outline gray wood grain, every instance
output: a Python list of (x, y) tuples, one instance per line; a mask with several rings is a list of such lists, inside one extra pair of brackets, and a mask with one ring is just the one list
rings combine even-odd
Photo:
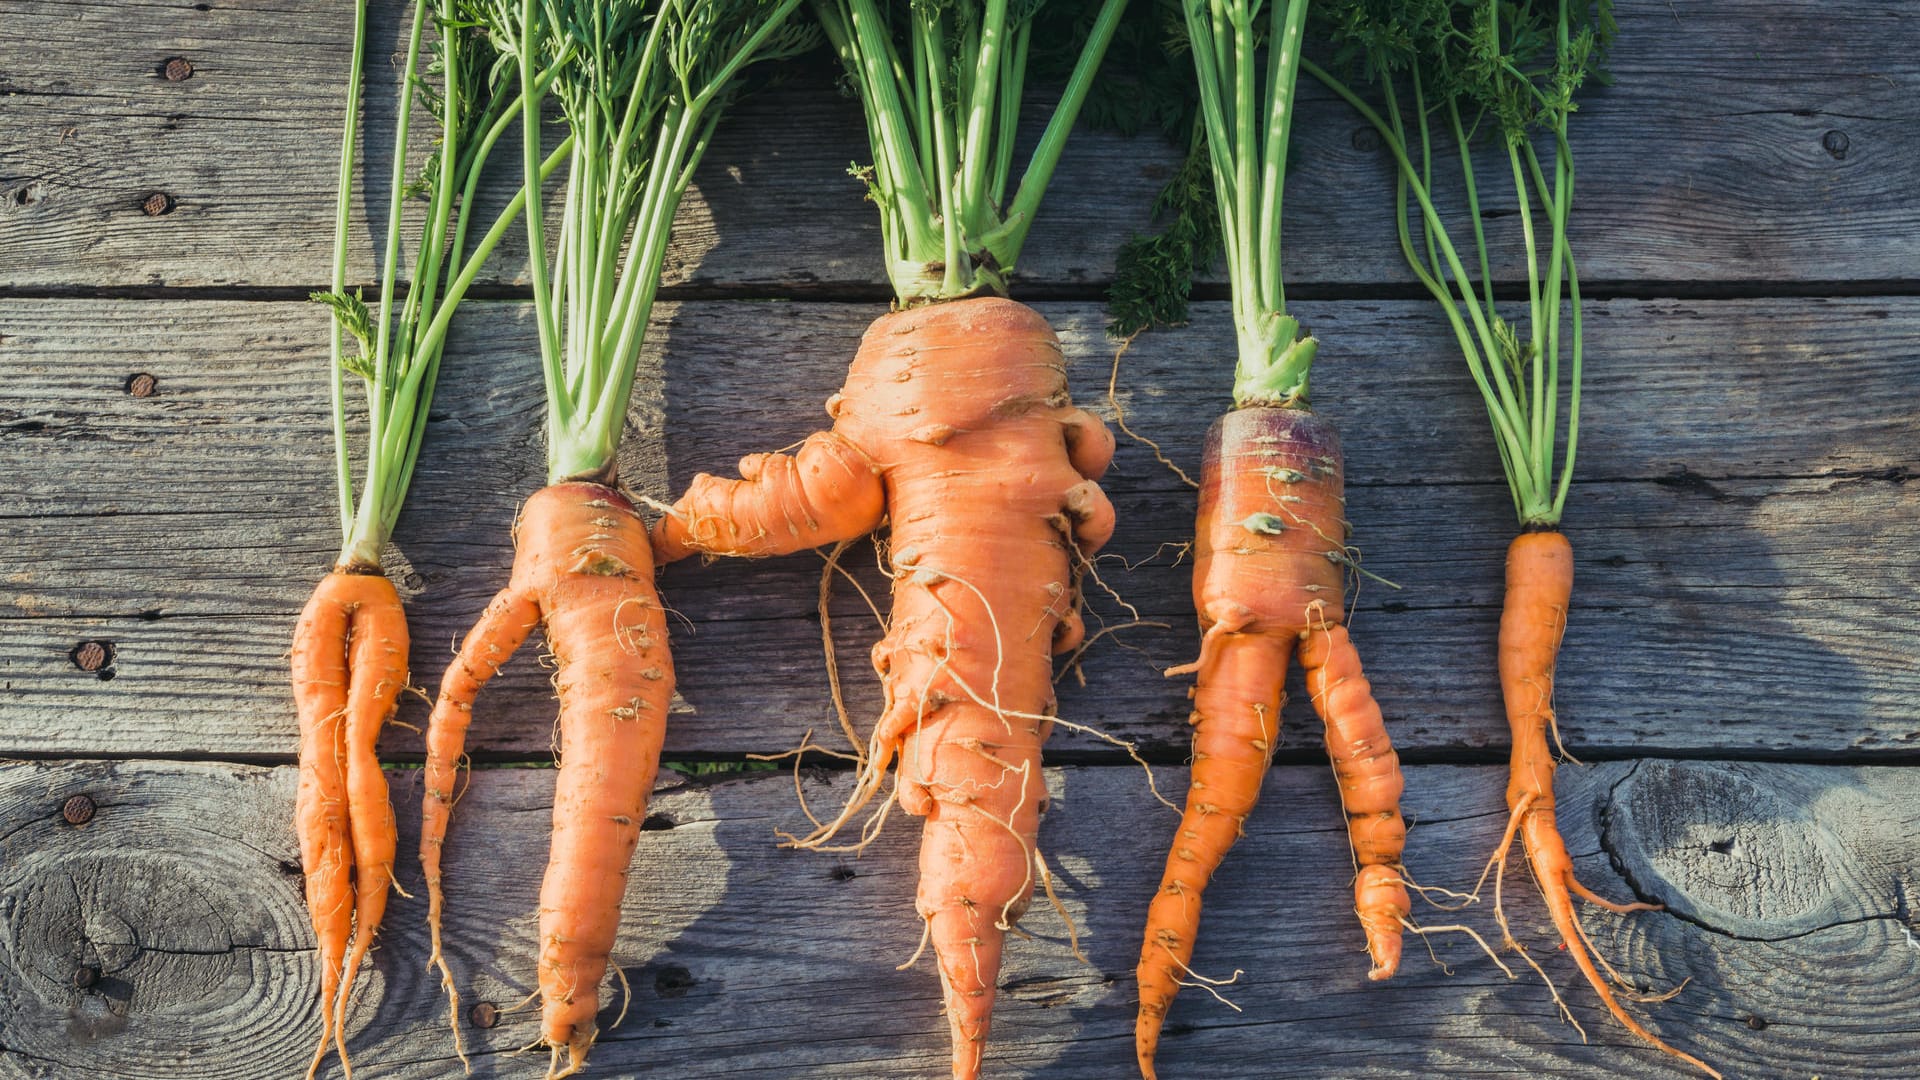
[[(69, 762), (0, 768), (0, 1069), (12, 1076), (243, 1077), (296, 1074), (317, 1035), (317, 980), (289, 823), (294, 771), (224, 764)], [(1903, 770), (1634, 760), (1561, 772), (1562, 821), (1581, 876), (1604, 895), (1665, 901), (1668, 912), (1618, 917), (1588, 907), (1581, 914), (1598, 947), (1633, 980), (1663, 989), (1691, 980), (1671, 1003), (1630, 1007), (1659, 1033), (1742, 1080), (1819, 1075), (1826, 1080), (1909, 1077), (1920, 1069), (1920, 1035), (1909, 1004), (1920, 964), (1905, 896), (1919, 860), (1920, 793)], [(912, 827), (897, 818), (861, 857), (776, 850), (773, 831), (800, 823), (791, 776), (766, 774), (707, 786), (671, 779), (656, 796), (630, 879), (616, 958), (634, 992), (627, 1018), (594, 1048), (594, 1076), (904, 1077), (945, 1075), (946, 1050), (936, 980), (925, 966), (895, 971), (914, 948)], [(1161, 1059), (1167, 1076), (1272, 1077), (1536, 1076), (1681, 1078), (1690, 1075), (1634, 1040), (1597, 1009), (1522, 876), (1506, 893), (1514, 927), (1564, 993), (1590, 1041), (1560, 1019), (1536, 976), (1509, 982), (1459, 934), (1432, 937), (1438, 966), (1414, 942), (1395, 980), (1370, 985), (1346, 887), (1350, 871), (1331, 779), (1322, 768), (1280, 767), (1210, 892), (1195, 968), (1213, 977), (1244, 973), (1224, 990), (1239, 1013), (1190, 990), (1175, 1003)], [(1132, 976), (1142, 915), (1174, 821), (1126, 766), (1050, 769), (1052, 807), (1040, 834), (1089, 959), (1073, 959), (1058, 915), (1039, 903), (1009, 950), (989, 1061), (991, 1076), (1102, 1079), (1131, 1075)], [(459, 808), (448, 847), (449, 953), (466, 1001), (509, 1008), (532, 989), (535, 899), (547, 841), (551, 772), (482, 769)], [(415, 860), (416, 772), (392, 773), (402, 836), (401, 882), (416, 898), (395, 897), (349, 1026), (356, 1067), (405, 1080), (457, 1076), (438, 981), (425, 973), (424, 901)], [(1499, 767), (1422, 766), (1409, 771), (1410, 871), (1425, 883), (1466, 888), (1504, 825)], [(461, 1019), (478, 1077), (532, 1076), (544, 1062), (511, 1056), (537, 1033), (534, 1012), (508, 1011), (491, 1031)], [(845, 796), (847, 774), (807, 774), (802, 787), (817, 805)], [(1492, 933), (1485, 904), (1454, 914), (1420, 911), (1429, 926), (1460, 920)], [(93, 820), (70, 826), (60, 808), (77, 793), (95, 800)], [(608, 976), (603, 1025), (619, 1011), (617, 981)], [(1183, 770), (1158, 773), (1177, 798)], [(98, 971), (93, 986), (74, 985), (81, 967)]]
[[(1564, 734), (1576, 753), (1653, 749), (1825, 757), (1914, 754), (1920, 743), (1912, 597), (1920, 558), (1920, 505), (1909, 477), (1920, 424), (1905, 407), (1920, 300), (1613, 302), (1598, 305), (1578, 482), (1568, 505), (1580, 576), (1559, 697)], [(14, 543), (0, 582), (0, 748), (16, 753), (246, 756), (287, 760), (295, 740), (283, 664), (293, 618), (335, 545), (321, 311), (304, 304), (55, 301), (0, 305), (0, 514)], [(1368, 568), (1403, 587), (1363, 584), (1354, 629), (1401, 746), (1411, 752), (1497, 753), (1505, 739), (1491, 655), (1510, 514), (1479, 414), (1442, 328), (1423, 304), (1362, 302), (1301, 305), (1325, 343), (1318, 406), (1341, 425), (1349, 456), (1350, 513)], [(522, 305), (476, 304), (454, 346), (425, 455), (397, 541), (409, 564), (395, 575), (411, 593), (415, 680), (433, 686), (456, 639), (506, 576), (513, 507), (541, 482), (541, 405)], [(793, 443), (814, 426), (873, 305), (688, 303), (661, 308), (633, 410), (625, 475), (643, 491), (664, 497), (698, 469), (731, 469), (737, 453)], [(684, 705), (668, 735), (673, 754), (785, 750), (809, 727), (834, 730), (814, 619), (817, 557), (671, 568), (664, 594), (688, 621), (674, 623)], [(1156, 674), (1194, 649), (1187, 571), (1173, 548), (1190, 530), (1192, 496), (1139, 445), (1124, 441), (1108, 483), (1122, 520), (1101, 576), (1153, 623), (1105, 638), (1061, 689), (1065, 714), (1177, 757), (1185, 740), (1183, 688)], [(1202, 305), (1193, 328), (1142, 337), (1123, 360), (1120, 399), (1137, 429), (1191, 463), (1231, 345), (1222, 305)], [(472, 734), (478, 752), (544, 757), (553, 705), (537, 663), (525, 656), (486, 695)], [(1071, 351), (1077, 398), (1102, 411), (1111, 352), (1092, 304), (1046, 304)], [(842, 587), (834, 612), (852, 708), (870, 715), (878, 690), (863, 658), (876, 630), (857, 595)], [(114, 643), (112, 679), (79, 669), (68, 654), (88, 639)], [(1289, 745), (1311, 754), (1319, 741), (1307, 716), (1288, 729)], [(384, 746), (396, 758), (417, 753), (418, 736), (396, 728)], [(848, 561), (878, 595), (869, 548)], [(158, 377), (152, 397), (127, 394), (134, 372)], [(1094, 597), (1103, 620), (1128, 619), (1109, 597)], [(1100, 744), (1063, 732), (1060, 746), (1090, 752)]]
[[(270, 0), (191, 5), (13, 0), (0, 12), (11, 46), (0, 92), (0, 285), (24, 288), (314, 285), (328, 280), (335, 171), (351, 19), (334, 5)], [(1899, 194), (1920, 188), (1920, 135), (1909, 104), (1920, 83), (1920, 20), (1902, 3), (1823, 4), (1817, 0), (1637, 0), (1619, 5), (1621, 35), (1611, 63), (1615, 85), (1588, 93), (1573, 131), (1582, 184), (1573, 215), (1573, 241), (1589, 289), (1693, 282), (1777, 289), (1810, 283), (1911, 282), (1920, 259), (1920, 208)], [(810, 61), (786, 84), (744, 104), (719, 134), (678, 222), (669, 283), (752, 295), (772, 289), (819, 292), (881, 289), (876, 222), (845, 167), (868, 156), (856, 107), (836, 94), (826, 65)], [(1348, 108), (1306, 83), (1288, 200), (1288, 278), (1302, 284), (1410, 282), (1392, 240), (1388, 160)], [(1139, 229), (1176, 156), (1157, 136), (1133, 139), (1083, 131), (1071, 144), (1031, 238), (1022, 270), (1034, 287), (1090, 289), (1107, 280), (1116, 244)], [(399, 5), (383, 4), (372, 54), (365, 176), (386, 176), (397, 71), (387, 59), (399, 40)], [(1490, 222), (1503, 281), (1524, 281), (1524, 267), (1511, 259), (1518, 223), (1511, 212)], [(370, 281), (381, 228), (368, 225), (360, 195), (351, 275)], [(513, 147), (503, 143), (491, 206), (516, 184)], [(497, 280), (513, 281), (525, 259), (517, 233), (497, 264)], [(175, 56), (193, 64), (191, 78), (170, 82), (160, 71)], [(141, 206), (155, 192), (169, 196), (168, 213), (150, 217)], [(1489, 199), (1503, 183), (1487, 161)], [(372, 216), (385, 220), (378, 186)]]

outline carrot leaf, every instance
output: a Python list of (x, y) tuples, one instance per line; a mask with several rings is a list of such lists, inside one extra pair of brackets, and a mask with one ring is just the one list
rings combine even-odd
[[(549, 480), (584, 479), (611, 482), (644, 336), (665, 258), (674, 213), (726, 107), (744, 87), (748, 65), (801, 52), (816, 40), (812, 30), (788, 19), (801, 0), (466, 0), (472, 16), (518, 73), (530, 267), (547, 397)], [(567, 167), (564, 210), (554, 250), (548, 251), (540, 183), (562, 159)], [(556, 98), (567, 135), (551, 158), (543, 157), (547, 97)]]

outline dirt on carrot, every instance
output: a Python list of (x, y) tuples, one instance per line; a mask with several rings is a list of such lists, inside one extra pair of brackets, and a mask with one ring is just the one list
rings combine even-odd
[(554, 685), (560, 701), (559, 750), (551, 850), (539, 904), (539, 972), (543, 1043), (554, 1050), (554, 1076), (578, 1072), (594, 1039), (600, 987), (616, 937), (628, 869), (657, 769), (674, 683), (664, 612), (654, 587), (652, 558), (645, 527), (628, 499), (613, 487), (577, 481), (550, 486), (529, 498), (515, 527), (517, 550), (511, 581), (482, 614), (446, 673), (429, 723), (420, 854), (428, 887), (432, 959), (451, 998), (458, 1047), (459, 998), (442, 950), (443, 883), (442, 855), (457, 789), (457, 774), (476, 695), (538, 625), (555, 660)]
[(1085, 634), (1079, 611), (1079, 560), (1105, 543), (1114, 528), (1113, 509), (1096, 483), (1113, 454), (1113, 440), (1099, 419), (1071, 405), (1059, 342), (1040, 314), (1012, 300), (979, 298), (909, 308), (883, 317), (868, 330), (842, 390), (827, 402), (833, 428), (810, 438), (795, 456), (757, 455), (744, 460), (739, 481), (701, 475), (654, 529), (656, 553), (665, 562), (693, 553), (767, 556), (854, 539), (889, 521), (893, 606), (888, 633), (872, 650), (887, 702), (871, 739), (855, 794), (841, 814), (799, 844), (822, 847), (879, 794), (889, 765), (899, 763), (894, 796), (908, 813), (924, 818), (917, 903), (943, 984), (957, 1076), (978, 1076), (1006, 933), (1020, 918), (1043, 871), (1035, 841), (1045, 790), (1039, 766), (1054, 710), (1050, 654), (1073, 648)]

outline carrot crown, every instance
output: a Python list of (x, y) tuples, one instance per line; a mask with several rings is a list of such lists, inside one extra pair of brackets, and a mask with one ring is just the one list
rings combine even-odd
[[(467, 243), (475, 188), (490, 150), (505, 130), (518, 90), (496, 75), (495, 58), (485, 39), (462, 24), (453, 0), (416, 0), (398, 109), (382, 275), (375, 309), (345, 287), (346, 261), (367, 27), (368, 0), (358, 0), (339, 176), (331, 291), (311, 294), (332, 311), (330, 379), (343, 544), (340, 563), (375, 567), (398, 516), (418, 457), (448, 324), (473, 279), (525, 202), (517, 196), (470, 252)], [(346, 417), (346, 376), (351, 374), (366, 384), (368, 422), (365, 479), (356, 500)], [(429, 204), (403, 304), (394, 308), (405, 198), (423, 194)], [(409, 183), (406, 173), (409, 124), (416, 92), (439, 125), (438, 144), (421, 173)], [(347, 336), (358, 344), (353, 356), (344, 351)], [(427, 25), (435, 26), (435, 37), (426, 39)]]
[[(801, 0), (466, 0), (471, 12), (518, 75), (532, 286), (548, 403), (549, 481), (614, 479), (618, 444), (675, 211), (725, 108), (742, 90), (744, 70), (755, 61), (796, 54), (816, 39), (810, 30), (788, 20)], [(568, 166), (564, 209), (554, 252), (548, 252), (540, 182), (564, 160)], [(543, 104), (554, 96), (569, 135), (545, 158)]]
[(1044, 0), (814, 0), (819, 20), (863, 102), (874, 164), (853, 169), (880, 209), (889, 278), (901, 304), (1007, 293), (1007, 283), (1043, 195), (1127, 1), (1103, 0), (1061, 97), (1009, 201), (1007, 197), (1034, 20)]
[[(1615, 29), (1608, 0), (1329, 0), (1325, 10), (1338, 55), (1371, 83), (1385, 115), (1332, 75), (1308, 62), (1306, 69), (1353, 105), (1380, 133), (1399, 166), (1395, 198), (1399, 245), (1414, 274), (1440, 303), (1486, 405), (1519, 520), (1524, 525), (1557, 525), (1563, 512), (1577, 447), (1582, 355), (1581, 295), (1567, 232), (1575, 177), (1568, 132), (1575, 94), (1597, 69)], [(1483, 129), (1506, 167), (1494, 183), (1510, 185), (1525, 248), (1529, 302), (1524, 336), (1497, 311), (1473, 143)], [(1451, 149), (1457, 156), (1465, 205), (1478, 262), (1478, 290), (1435, 204), (1434, 155)], [(1563, 312), (1568, 313), (1569, 329), (1564, 453), (1557, 471)], [(1420, 233), (1417, 243), (1410, 223), (1409, 193)], [(1535, 198), (1547, 228), (1537, 231)], [(1535, 141), (1549, 145), (1545, 162)]]

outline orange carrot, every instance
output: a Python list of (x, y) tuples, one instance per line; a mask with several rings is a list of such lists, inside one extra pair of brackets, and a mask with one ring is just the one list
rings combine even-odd
[(441, 862), (466, 732), (477, 693), (538, 625), (556, 662), (554, 683), (559, 699), (560, 762), (553, 812), (553, 840), (539, 908), (542, 1043), (552, 1048), (555, 1076), (578, 1072), (595, 1037), (598, 992), (616, 936), (626, 878), (658, 764), (674, 677), (645, 527), (625, 495), (597, 483), (575, 482), (552, 485), (529, 498), (516, 525), (517, 550), (512, 577), (468, 635), (444, 677), (429, 724), (420, 854), (428, 885), (432, 956), (452, 1000), (458, 1046), (458, 994), (442, 952), (443, 888)]
[(374, 750), (379, 732), (395, 710), (400, 691), (407, 685), (408, 632), (400, 600), (391, 583), (374, 567), (344, 565), (322, 579), (302, 613), (295, 631), (291, 660), (292, 682), (301, 735), (295, 821), (305, 877), (307, 902), (321, 957), (322, 1033), (308, 1075), (316, 1073), (331, 1037), (347, 1064), (344, 1021), (353, 981), (385, 913), (387, 887), (392, 884), (397, 832), (386, 783)]
[(1323, 720), (1347, 819), (1356, 867), (1355, 902), (1372, 960), (1371, 979), (1387, 979), (1397, 968), (1409, 898), (1397, 867), (1406, 831), (1397, 807), (1403, 784), (1397, 759), (1343, 623), (1346, 524), (1339, 443), (1331, 425), (1303, 408), (1250, 406), (1223, 415), (1207, 433), (1195, 545), (1194, 598), (1204, 631), (1200, 659), (1167, 674), (1195, 673), (1191, 779), (1185, 812), (1150, 910), (1137, 973), (1141, 998), (1135, 1033), (1139, 1066), (1150, 1079), (1164, 1015), (1187, 974), (1199, 923), (1203, 891), (1252, 811), (1278, 739), (1285, 670), (1297, 648), (1313, 705)]
[(776, 555), (860, 537), (890, 518), (893, 607), (889, 630), (872, 652), (886, 700), (854, 797), (839, 818), (802, 843), (813, 847), (829, 838), (878, 792), (890, 762), (900, 762), (896, 793), (905, 811), (924, 818), (917, 906), (936, 956), (949, 1018), (955, 1077), (978, 1076), (1005, 936), (1027, 907), (1040, 867), (1035, 843), (1044, 787), (1039, 761), (1054, 709), (1050, 655), (1081, 640), (1077, 564), (1111, 536), (1114, 511), (1096, 483), (1113, 453), (1113, 440), (1100, 420), (1070, 405), (1060, 344), (1040, 314), (1009, 299), (975, 298), (907, 309), (878, 319), (867, 331), (842, 390), (827, 403), (833, 429), (811, 437), (795, 456), (756, 455), (743, 461), (740, 481), (699, 475), (654, 532), (655, 552), (663, 563), (689, 554)]
[[(1552, 700), (1557, 655), (1564, 634), (1573, 581), (1572, 552), (1568, 539), (1557, 531), (1541, 530), (1520, 533), (1509, 546), (1506, 567), (1506, 592), (1499, 632), (1499, 670), (1512, 743), (1507, 802), (1512, 816), (1493, 861), (1502, 874), (1514, 837), (1520, 836), (1535, 879), (1563, 945), (1610, 1013), (1630, 1031), (1662, 1050), (1717, 1078), (1720, 1074), (1697, 1057), (1666, 1044), (1627, 1013), (1600, 972), (1572, 903), (1572, 894), (1614, 913), (1660, 910), (1660, 905), (1641, 903), (1619, 904), (1602, 898), (1578, 882), (1563, 839), (1557, 827), (1553, 783), (1557, 762), (1548, 745), (1548, 732), (1556, 726)], [(1507, 946), (1518, 949), (1503, 914), (1497, 911)]]

